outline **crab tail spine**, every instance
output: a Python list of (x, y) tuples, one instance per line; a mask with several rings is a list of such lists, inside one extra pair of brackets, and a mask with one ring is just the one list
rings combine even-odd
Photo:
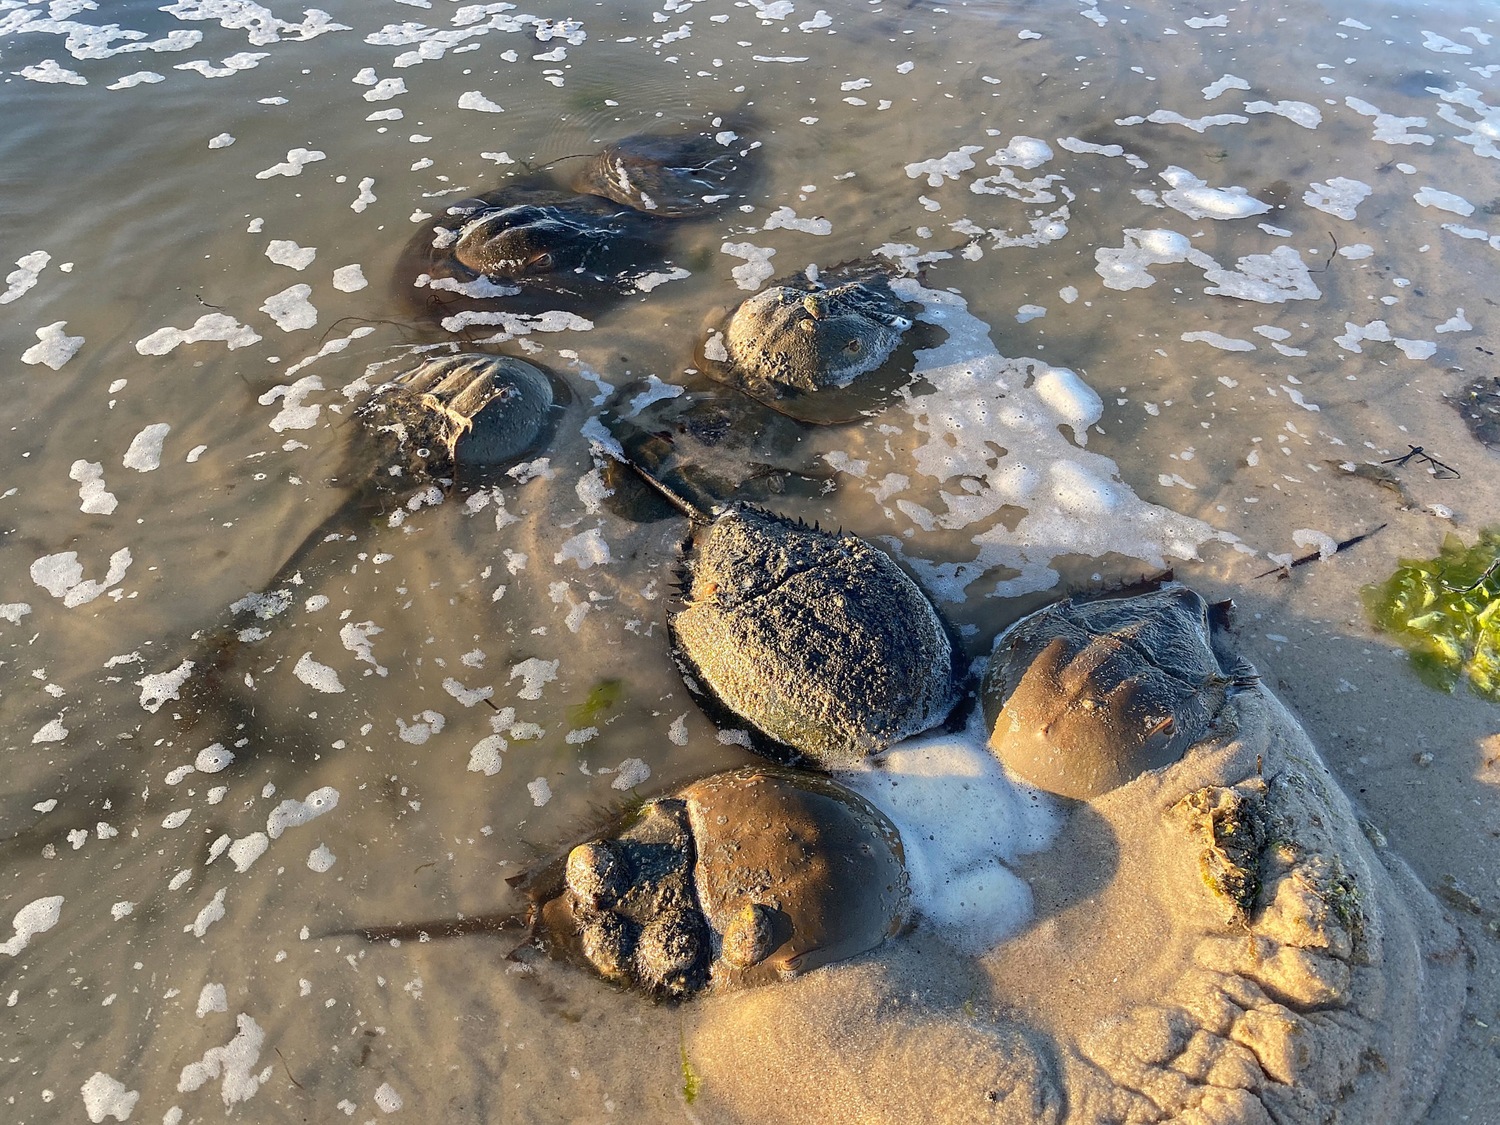
[(709, 523), (724, 510), (724, 505), (707, 489), (693, 481), (676, 466), (674, 450), (667, 439), (616, 418), (606, 417), (605, 424), (624, 452), (624, 463), (694, 523)]

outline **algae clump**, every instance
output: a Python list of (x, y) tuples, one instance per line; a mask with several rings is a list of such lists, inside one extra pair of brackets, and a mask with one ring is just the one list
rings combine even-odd
[(1500, 702), (1500, 527), (1482, 532), (1476, 545), (1467, 548), (1456, 535), (1449, 533), (1438, 556), (1429, 560), (1403, 560), (1394, 574), (1382, 584), (1366, 587), (1362, 595), (1375, 626), (1397, 636), (1410, 653), (1411, 664), (1424, 683), (1450, 693), (1465, 677), (1474, 691), (1489, 701)]

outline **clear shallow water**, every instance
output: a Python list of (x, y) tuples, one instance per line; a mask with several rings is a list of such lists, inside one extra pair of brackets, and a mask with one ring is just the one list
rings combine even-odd
[[(131, 1120), (280, 1119), (379, 1116), (387, 1085), (408, 1113), (465, 1120), (682, 1115), (679, 1018), (549, 965), (522, 972), (502, 936), (377, 948), (336, 932), (357, 925), (492, 913), (514, 905), (503, 882), (626, 798), (747, 759), (696, 711), (666, 654), (661, 617), (682, 522), (631, 523), (597, 500), (605, 459), (585, 433), (609, 395), (704, 385), (687, 373), (703, 325), (766, 278), (871, 255), (930, 260), (910, 289), (940, 337), (902, 398), (862, 425), (805, 431), (736, 405), (744, 435), (718, 466), (731, 476), (753, 461), (799, 474), (777, 506), (875, 538), (913, 567), (982, 656), (996, 630), (1068, 587), (1123, 580), (1161, 566), (1270, 618), (1245, 630), (1252, 653), (1293, 680), (1369, 687), (1350, 655), (1368, 640), (1354, 608), (1358, 584), (1497, 511), (1486, 452), (1445, 402), (1489, 362), (1497, 117), (1495, 21), (1464, 7), (1186, 9), (1143, 4), (521, 6), (329, 4), (326, 17), (241, 4), (0, 3), (3, 322), (9, 408), (0, 450), (0, 707), (5, 733), (3, 918), (61, 895), (56, 922), (2, 958), (4, 1086), (20, 1121), (71, 1120), (110, 1101), (98, 1072), (138, 1095)], [(402, 247), (448, 202), (644, 127), (742, 111), (756, 122), (764, 162), (747, 208), (679, 229), (672, 259), (691, 275), (588, 316), (588, 331), (531, 331), (501, 343), (554, 369), (573, 394), (536, 475), (391, 514), (350, 505), (367, 470), (349, 408), (417, 345), (452, 338), (414, 314), (398, 271)], [(1388, 532), (1296, 593), (1254, 585), (1271, 557), (1303, 553), (1385, 522)], [(1407, 469), (1408, 505), (1341, 468), (1404, 454), (1409, 442), (1462, 469), (1461, 484)], [(1494, 722), (1455, 699), (1457, 742)], [(1365, 795), (1376, 812), (1401, 806), (1395, 782)], [(1348, 737), (1357, 709), (1313, 729)], [(1364, 777), (1352, 742), (1334, 762)]]

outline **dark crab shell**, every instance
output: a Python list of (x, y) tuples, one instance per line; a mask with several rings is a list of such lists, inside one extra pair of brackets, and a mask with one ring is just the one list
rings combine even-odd
[(727, 317), (710, 326), (696, 356), (706, 373), (781, 411), (811, 422), (847, 421), (882, 403), (896, 387), (908, 380), (913, 366), (917, 305), (902, 299), (891, 288), (892, 273), (875, 263), (856, 262), (822, 271), (814, 281), (804, 274), (782, 279), (741, 303)]
[(607, 198), (647, 214), (671, 219), (708, 214), (726, 200), (743, 198), (751, 174), (750, 153), (760, 145), (728, 127), (711, 133), (637, 134), (609, 143), (604, 150), (589, 159), (570, 182), (573, 190)]
[(547, 374), (532, 364), (514, 357), (473, 353), (459, 353), (430, 358), (397, 376), (357, 410), (356, 416), (383, 448), (378, 458), (386, 472), (376, 472), (377, 479), (388, 475), (408, 485), (412, 477), (452, 477), (459, 469), (483, 470), (510, 463), (539, 445), (547, 432), (555, 400), (553, 384)]
[(845, 766), (943, 722), (958, 699), (957, 649), (941, 616), (921, 588), (885, 554), (856, 536), (829, 533), (751, 506), (728, 507), (702, 532), (687, 562), (687, 594), (668, 622), (678, 660), (689, 683), (764, 736), (823, 767)]
[(1035, 786), (1066, 797), (1089, 799), (1119, 787), (1144, 772), (1178, 761), (1189, 747), (1208, 734), (1230, 691), (1254, 677), (1253, 669), (1216, 643), (1210, 608), (1198, 594), (1179, 585), (1132, 597), (1061, 601), (1021, 620), (999, 637), (981, 690), (991, 749), (1007, 767)]
[(685, 998), (711, 988), (742, 987), (767, 983), (866, 952), (903, 928), (908, 919), (909, 890), (901, 840), (893, 823), (860, 796), (828, 779), (771, 767), (757, 767), (713, 775), (645, 804), (622, 824), (569, 850), (557, 877), (537, 883), (537, 937), (560, 954), (585, 964), (606, 979), (662, 997)]
[(397, 275), (409, 298), (442, 311), (498, 308), (523, 313), (554, 309), (579, 312), (637, 291), (637, 283), (652, 273), (669, 269), (664, 244), (664, 223), (596, 196), (565, 193), (525, 182), (458, 202), (419, 231), (405, 250)]

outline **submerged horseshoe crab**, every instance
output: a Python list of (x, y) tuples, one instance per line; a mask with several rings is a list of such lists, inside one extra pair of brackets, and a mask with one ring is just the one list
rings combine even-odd
[(1157, 591), (1129, 598), (1067, 599), (1022, 619), (1000, 637), (983, 683), (982, 696), (992, 749), (1006, 766), (1037, 787), (1068, 797), (1089, 799), (1123, 785), (1141, 773), (1176, 762), (1190, 746), (1207, 736), (1230, 693), (1255, 681), (1253, 669), (1216, 640), (1217, 616), (1198, 594), (1170, 584)]
[(700, 349), (699, 361), (710, 376), (737, 388), (768, 405), (810, 422), (849, 421), (893, 388), (893, 380), (906, 380), (911, 364), (890, 364), (915, 324), (917, 307), (892, 291), (890, 273), (878, 265), (862, 261), (818, 272), (815, 279), (802, 275), (781, 280), (741, 303), (719, 327), (712, 328)]
[(760, 143), (747, 140), (734, 129), (724, 125), (716, 133), (658, 134), (635, 134), (610, 143), (571, 179), (573, 190), (607, 198), (647, 214), (672, 218), (695, 217), (709, 212), (726, 200), (743, 198), (751, 170), (748, 156)]
[(544, 435), (554, 404), (553, 384), (539, 368), (514, 357), (460, 352), (427, 360), (398, 376), (356, 411), (356, 416), (383, 447), (379, 460), (386, 465), (386, 474), (375, 473), (375, 481), (389, 478), (408, 485), (413, 477), (452, 478), (459, 469), (481, 470), (509, 462), (535, 446)]
[(667, 267), (661, 232), (657, 220), (596, 196), (564, 193), (527, 183), (510, 186), (454, 204), (442, 218), (420, 232), (408, 246), (397, 274), (443, 309), (452, 306), (486, 308), (499, 298), (507, 309), (523, 312), (550, 310), (579, 311), (608, 299), (633, 293), (643, 278)]

